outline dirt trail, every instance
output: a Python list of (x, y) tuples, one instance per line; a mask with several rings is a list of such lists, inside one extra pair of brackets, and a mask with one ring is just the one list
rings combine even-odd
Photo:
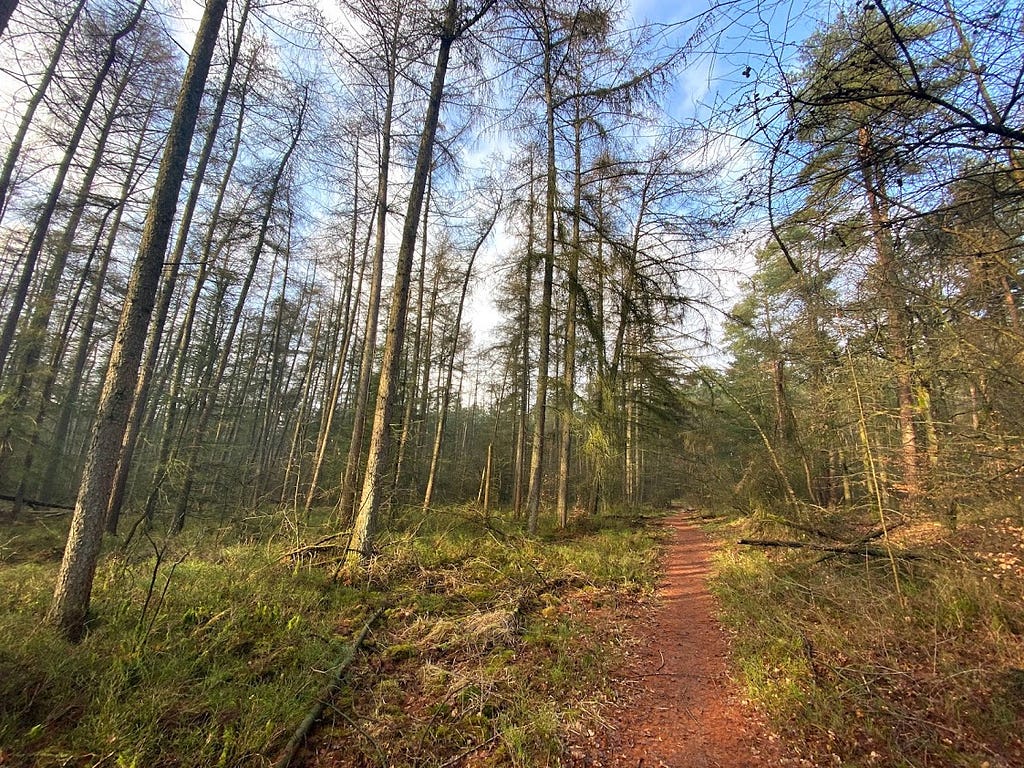
[(621, 674), (620, 698), (624, 707), (612, 715), (612, 728), (598, 738), (583, 765), (640, 768), (754, 768), (784, 764), (776, 741), (742, 698), (727, 669), (728, 648), (725, 634), (715, 618), (713, 599), (706, 586), (712, 547), (705, 534), (681, 515), (665, 521), (673, 534), (665, 556), (665, 580), (660, 584), (658, 606), (638, 621), (635, 630), (641, 641)]

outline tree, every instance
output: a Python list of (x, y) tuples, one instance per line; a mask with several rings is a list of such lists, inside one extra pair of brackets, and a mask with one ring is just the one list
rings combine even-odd
[(392, 16), (382, 21), (368, 7), (361, 10), (360, 17), (372, 21), (383, 53), (384, 82), (383, 111), (380, 128), (380, 151), (375, 202), (375, 236), (365, 330), (362, 343), (361, 359), (353, 409), (353, 421), (339, 505), (340, 519), (347, 520), (352, 517), (372, 375), (372, 369), (376, 348), (384, 265), (384, 254), (387, 234), (388, 192), (393, 136), (394, 109), (403, 47), (400, 43), (400, 34), (403, 30), (403, 14), (399, 6), (392, 8)]
[(209, 0), (204, 11), (176, 106), (151, 203), (147, 214), (138, 256), (133, 267), (92, 435), (89, 458), (76, 502), (70, 530), (47, 620), (69, 639), (78, 641), (84, 633), (110, 491), (141, 362), (146, 332), (152, 311), (177, 202), (206, 80), (227, 0)]
[(472, 247), (462, 282), (455, 318), (452, 330), (451, 348), (447, 365), (446, 380), (442, 389), (442, 398), (435, 433), (434, 441), (422, 507), (425, 512), (429, 510), (433, 495), (438, 469), (451, 395), (452, 383), (459, 337), (462, 325), (463, 310), (475, 260), (482, 246), (489, 236), (501, 211), (500, 201), (495, 203), (489, 217), (480, 228), (480, 233)]
[(492, 5), (492, 0), (488, 0), (462, 18), (458, 0), (448, 0), (439, 32), (439, 43), (416, 160), (399, 250), (369, 449), (361, 496), (354, 523), (352, 546), (358, 557), (365, 559), (371, 556), (385, 490), (386, 467), (389, 455), (390, 422), (398, 390), (398, 377), (406, 327), (411, 273), (422, 205), (431, 165), (452, 45), (486, 14)]
[(201, 151), (195, 166), (192, 184), (181, 214), (173, 251), (165, 268), (166, 273), (150, 325), (146, 348), (147, 352), (139, 375), (130, 415), (107, 510), (107, 531), (116, 533), (130, 468), (132, 463), (145, 409), (149, 400), (149, 391), (156, 363), (156, 359), (177, 281), (191, 226), (231, 88), (234, 83), (234, 73), (241, 54), (243, 40), (252, 4), (250, 0), (244, 0), (228, 55), (227, 65), (213, 111), (210, 117)]
[(64, 153), (47, 196), (36, 215), (32, 235), (22, 259), (23, 263), (11, 302), (9, 313), (0, 332), (0, 377), (2, 377), (9, 355), (11, 345), (47, 235), (70, 169), (90, 118), (93, 107), (115, 62), (119, 42), (135, 28), (145, 7), (145, 0), (141, 0), (125, 23), (111, 35), (106, 48), (104, 57), (94, 77), (75, 124), (65, 146)]

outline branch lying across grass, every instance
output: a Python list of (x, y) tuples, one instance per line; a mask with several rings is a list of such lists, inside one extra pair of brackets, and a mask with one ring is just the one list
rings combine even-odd
[[(21, 503), (33, 509), (43, 509), (67, 511), (74, 511), (74, 505), (59, 504), (48, 501), (22, 497)], [(19, 498), (13, 495), (0, 494), (0, 500), (12, 502), (16, 502)]]
[[(888, 535), (891, 531), (904, 525), (906, 521), (899, 521), (884, 528), (878, 528), (850, 543), (847, 547), (861, 547), (871, 541)], [(821, 563), (831, 559), (842, 553), (830, 552), (821, 556), (815, 563)]]
[(844, 546), (830, 546), (798, 541), (761, 539), (741, 539), (736, 542), (740, 545), (762, 547), (807, 549), (835, 554), (844, 554), (862, 556), (887, 558), (891, 556), (900, 559), (930, 561), (936, 559), (917, 553), (892, 551), (882, 548), (856, 545)]
[(328, 685), (320, 693), (304, 719), (295, 731), (275, 765), (275, 768), (288, 768), (298, 751), (322, 716), (329, 703), (341, 687), (347, 674), (348, 669), (366, 638), (372, 625), (383, 612), (383, 609), (378, 609), (365, 624), (359, 634), (353, 642)]
[(282, 554), (279, 559), (282, 561), (287, 560), (298, 561), (309, 558), (314, 558), (326, 552), (333, 552), (346, 548), (341, 545), (332, 542), (340, 537), (349, 535), (350, 531), (347, 530), (330, 534), (319, 539), (312, 544), (304, 545)]

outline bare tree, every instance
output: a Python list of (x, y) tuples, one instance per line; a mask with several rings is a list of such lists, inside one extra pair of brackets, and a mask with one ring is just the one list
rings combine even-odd
[(152, 311), (190, 147), (208, 73), (227, 0), (210, 0), (204, 11), (176, 106), (151, 203), (147, 214), (138, 256), (134, 264), (97, 413), (89, 454), (47, 620), (69, 639), (78, 640), (84, 633), (112, 482), (141, 362), (146, 333)]

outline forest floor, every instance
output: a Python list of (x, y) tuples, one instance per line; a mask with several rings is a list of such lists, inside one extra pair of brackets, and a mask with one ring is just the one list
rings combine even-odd
[[(910, 516), (891, 520), (888, 556), (823, 556), (822, 545), (866, 541), (876, 522), (849, 509), (718, 514), (710, 507), (698, 521), (647, 513), (575, 519), (563, 530), (548, 519), (538, 536), (526, 536), (516, 517), (457, 506), (397, 513), (380, 539), (380, 555), (361, 568), (340, 568), (346, 541), (325, 514), (308, 519), (285, 510), (249, 511), (231, 520), (198, 519), (181, 534), (110, 538), (96, 578), (88, 636), (70, 646), (42, 624), (67, 531), (67, 514), (42, 510), (0, 527), (0, 766), (16, 768), (91, 768), (101, 765), (195, 768), (266, 766), (276, 760), (339, 663), (357, 651), (347, 677), (293, 765), (305, 768), (624, 768), (695, 767), (1024, 768), (1024, 518), (1016, 503), (962, 514), (952, 525)], [(752, 537), (797, 539), (789, 548), (740, 546), (736, 541)]]
[(727, 635), (716, 617), (716, 605), (708, 587), (714, 545), (700, 528), (682, 513), (664, 520), (669, 537), (664, 550), (663, 575), (656, 601), (634, 618), (635, 647), (628, 653), (617, 684), (618, 708), (611, 713), (609, 727), (586, 747), (577, 747), (571, 752), (581, 766), (701, 768), (751, 768), (789, 764), (778, 739), (742, 694), (732, 675)]

